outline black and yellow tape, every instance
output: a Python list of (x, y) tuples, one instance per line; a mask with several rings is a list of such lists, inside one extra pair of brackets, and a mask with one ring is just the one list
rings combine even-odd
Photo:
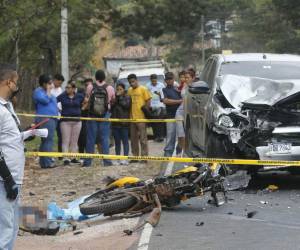
[(234, 165), (247, 165), (270, 166), (300, 166), (300, 161), (292, 161), (270, 160), (260, 160), (238, 159), (230, 159), (208, 158), (196, 158), (166, 157), (144, 156), (132, 156), (110, 155), (99, 154), (77, 153), (70, 153), (48, 152), (26, 152), (26, 157), (51, 157), (55, 158), (59, 157), (76, 158), (91, 158), (100, 159), (123, 160), (143, 160), (152, 161), (169, 162), (192, 163), (216, 163)]
[(22, 113), (17, 113), (18, 116), (29, 117), (35, 117), (50, 118), (59, 119), (78, 120), (94, 121), (105, 122), (118, 122), (135, 123), (139, 122), (148, 123), (153, 123), (172, 122), (181, 121), (183, 120), (177, 119), (178, 120), (174, 119), (127, 119), (107, 118), (102, 118), (82, 117), (75, 117), (57, 116), (41, 115)]

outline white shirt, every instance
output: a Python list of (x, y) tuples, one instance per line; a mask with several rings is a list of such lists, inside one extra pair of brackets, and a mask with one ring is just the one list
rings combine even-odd
[[(181, 91), (181, 96), (183, 100), (184, 100), (186, 94), (187, 89), (187, 85), (185, 85)], [(179, 112), (184, 112), (184, 101), (180, 104), (180, 105), (177, 110)]]
[[(3, 153), (6, 164), (10, 171), (13, 178), (17, 184), (22, 184), (24, 173), (25, 160), (24, 147), (23, 136), (18, 127), (20, 124), (19, 120), (16, 115), (14, 111), (13, 107), (11, 103), (4, 100), (4, 99), (0, 98), (0, 149)], [(14, 115), (15, 119), (13, 118), (12, 114)]]
[[(55, 88), (56, 87), (52, 88), (50, 93), (57, 98), (59, 95), (63, 93), (63, 91), (61, 87)], [(58, 114), (60, 117), (61, 113), (62, 107), (61, 103), (57, 103), (57, 105), (59, 112)]]
[[(158, 82), (155, 86), (151, 83), (146, 86), (150, 92), (152, 97), (150, 106), (153, 108), (158, 108), (163, 107), (164, 109), (165, 105), (165, 104), (159, 100), (161, 99), (159, 98), (163, 99), (164, 97), (162, 89), (166, 87), (165, 86), (163, 83)], [(160, 94), (160, 96), (154, 93), (155, 92), (161, 93)]]
[(51, 95), (55, 96), (56, 98), (61, 94), (62, 94), (63, 91), (61, 87), (55, 88), (55, 87), (51, 89)]

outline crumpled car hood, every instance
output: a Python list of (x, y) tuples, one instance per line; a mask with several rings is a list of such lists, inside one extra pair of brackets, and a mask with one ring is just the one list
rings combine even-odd
[(268, 105), (272, 106), (281, 100), (300, 91), (300, 80), (285, 80), (277, 81), (270, 79), (259, 78), (251, 77), (247, 77), (235, 75), (225, 75), (218, 77), (217, 82), (223, 94), (230, 104), (235, 108), (239, 110), (241, 109), (243, 103), (257, 104)]

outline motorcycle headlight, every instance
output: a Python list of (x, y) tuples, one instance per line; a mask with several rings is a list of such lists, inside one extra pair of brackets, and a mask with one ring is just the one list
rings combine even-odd
[(223, 115), (219, 117), (218, 122), (219, 125), (222, 126), (229, 128), (233, 127), (234, 125), (234, 123), (232, 119), (227, 115)]

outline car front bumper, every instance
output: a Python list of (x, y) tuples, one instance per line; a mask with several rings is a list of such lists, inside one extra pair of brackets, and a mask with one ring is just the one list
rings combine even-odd
[(295, 161), (299, 161), (300, 159), (300, 146), (292, 146), (290, 152), (286, 153), (271, 153), (268, 146), (259, 146), (261, 147), (256, 147), (256, 150), (259, 156), (259, 159), (262, 160), (272, 160)]

